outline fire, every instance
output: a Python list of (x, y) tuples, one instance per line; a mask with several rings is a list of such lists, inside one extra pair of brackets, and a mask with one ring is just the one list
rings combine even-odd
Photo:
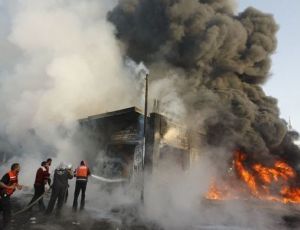
[(287, 164), (284, 162), (280, 161), (276, 161), (274, 167), (275, 168), (269, 168), (265, 167), (260, 164), (257, 164), (253, 165), (253, 169), (258, 173), (260, 178), (264, 183), (269, 184), (273, 182), (271, 181), (275, 181), (278, 182), (282, 177), (284, 180), (288, 180), (289, 178), (293, 178), (295, 177), (295, 173), (293, 169)]
[(217, 187), (215, 183), (216, 182), (212, 183), (209, 189), (209, 191), (206, 195), (206, 198), (212, 200), (219, 200), (224, 198), (222, 197), (224, 197), (222, 193)]
[(250, 190), (253, 195), (257, 195), (257, 187), (256, 183), (255, 178), (249, 171), (247, 171), (243, 164), (243, 162), (246, 158), (244, 154), (239, 154), (237, 153), (235, 157), (235, 168), (243, 181), (247, 184)]
[[(250, 193), (252, 197), (263, 200), (275, 201), (285, 203), (300, 203), (300, 187), (291, 186), (292, 182), (294, 182), (296, 178), (296, 173), (294, 169), (286, 163), (282, 161), (276, 161), (272, 167), (268, 167), (258, 163), (253, 164), (247, 167), (245, 163), (247, 156), (240, 151), (236, 151), (234, 158), (234, 163), (233, 163), (236, 175), (244, 185), (244, 189), (240, 188), (228, 187), (225, 190), (222, 188), (220, 189), (214, 182), (210, 188), (206, 196), (207, 199), (227, 199), (233, 196), (227, 194), (233, 193), (237, 193), (237, 189), (240, 195), (246, 192)], [(222, 192), (226, 190), (226, 194)]]
[(280, 192), (281, 194), (284, 198), (283, 202), (286, 203), (300, 203), (300, 188), (291, 188), (287, 186), (286, 186), (282, 188)]

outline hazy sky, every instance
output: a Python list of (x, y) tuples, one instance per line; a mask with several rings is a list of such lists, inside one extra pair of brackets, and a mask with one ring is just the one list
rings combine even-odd
[(281, 116), (287, 120), (291, 117), (291, 121), (294, 128), (300, 132), (300, 92), (299, 88), (300, 84), (300, 76), (298, 68), (300, 68), (300, 60), (299, 56), (300, 52), (300, 7), (300, 0), (239, 0), (239, 12), (250, 6), (252, 6), (264, 12), (273, 14), (277, 23), (280, 27), (279, 31), (277, 35), (278, 41), (278, 45), (276, 53), (273, 56), (273, 63), (271, 71), (272, 75), (264, 87), (267, 94), (272, 96), (278, 99), (281, 112)]

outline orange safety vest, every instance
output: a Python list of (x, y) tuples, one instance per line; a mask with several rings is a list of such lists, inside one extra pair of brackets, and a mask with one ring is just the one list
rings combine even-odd
[(79, 180), (87, 180), (88, 174), (88, 167), (84, 165), (82, 165), (78, 167), (76, 171), (76, 179)]
[[(8, 186), (10, 186), (18, 183), (18, 176), (15, 172), (11, 171), (8, 172), (9, 178), (9, 182)], [(15, 189), (7, 189), (9, 188), (5, 189), (7, 195), (10, 196), (14, 193)]]

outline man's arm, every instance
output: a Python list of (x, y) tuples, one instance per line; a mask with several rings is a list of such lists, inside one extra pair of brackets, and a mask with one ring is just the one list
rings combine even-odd
[(72, 179), (73, 177), (72, 169), (67, 169), (66, 172), (67, 170), (68, 179)]
[(77, 177), (77, 169), (75, 169), (73, 173), (73, 176), (76, 177)]
[(20, 185), (18, 181), (17, 181), (15, 185), (15, 188), (19, 190), (21, 190), (25, 187), (27, 186), (21, 185)]
[(52, 183), (50, 170), (49, 166), (46, 166), (46, 170), (48, 174), (48, 178), (47, 182), (50, 187), (51, 185), (51, 181)]
[(49, 174), (48, 170), (44, 171), (42, 171), (43, 179), (45, 185), (48, 184), (50, 185), (51, 184), (50, 173)]
[(17, 185), (16, 184), (9, 186), (5, 185), (4, 183), (0, 182), (0, 188), (11, 189), (15, 189)]

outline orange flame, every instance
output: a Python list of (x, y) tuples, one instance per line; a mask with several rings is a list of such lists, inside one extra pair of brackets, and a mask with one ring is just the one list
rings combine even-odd
[(246, 155), (242, 154), (238, 154), (240, 153), (238, 152), (235, 157), (235, 167), (242, 180), (247, 184), (250, 190), (253, 195), (257, 195), (258, 191), (257, 192), (257, 187), (256, 182), (254, 177), (251, 173), (246, 170), (243, 164), (243, 162), (246, 158)]
[[(248, 167), (245, 166), (246, 154), (245, 154), (237, 150), (234, 157), (234, 166), (237, 175), (246, 186), (245, 187), (246, 189), (253, 197), (264, 200), (275, 201), (285, 203), (300, 203), (300, 187), (291, 187), (290, 184), (294, 181), (296, 177), (296, 173), (293, 168), (286, 163), (282, 161), (276, 161), (273, 167), (267, 167), (259, 163), (254, 164)], [(211, 186), (206, 196), (207, 199), (226, 199), (234, 197), (229, 195), (231, 189), (231, 193), (235, 192), (233, 187), (226, 187), (226, 189), (222, 189), (218, 188), (214, 182)], [(227, 191), (225, 193), (221, 191)]]
[(283, 197), (284, 197), (283, 200), (284, 203), (300, 203), (300, 188), (291, 188), (287, 186), (284, 186), (281, 190), (280, 192)]
[(223, 195), (221, 191), (218, 189), (214, 181), (210, 186), (209, 191), (206, 195), (205, 197), (208, 199), (213, 200), (219, 200), (223, 199)]

